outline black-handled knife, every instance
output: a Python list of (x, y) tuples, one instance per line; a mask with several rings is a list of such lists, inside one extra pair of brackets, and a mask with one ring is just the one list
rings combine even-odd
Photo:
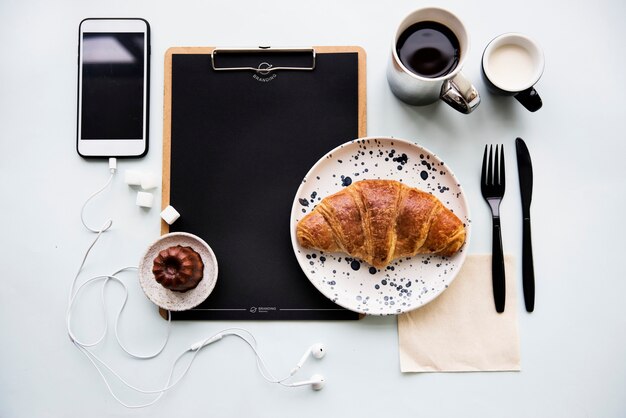
[(523, 222), (522, 270), (523, 278), (523, 288), (525, 304), (527, 312), (533, 312), (535, 301), (535, 287), (534, 270), (532, 249), (531, 232), (530, 207), (532, 198), (533, 178), (532, 163), (528, 149), (523, 139), (518, 137), (516, 140), (516, 147), (519, 179), (521, 195)]

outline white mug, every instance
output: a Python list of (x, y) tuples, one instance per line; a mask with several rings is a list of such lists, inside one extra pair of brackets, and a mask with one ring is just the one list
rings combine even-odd
[[(453, 14), (443, 9), (437, 8), (422, 8), (407, 15), (397, 28), (392, 44), (392, 51), (387, 70), (387, 80), (392, 91), (396, 97), (408, 104), (420, 106), (431, 104), (441, 99), (459, 112), (467, 114), (473, 111), (480, 102), (480, 97), (475, 87), (460, 73), (469, 49), (469, 37), (462, 22)], [(399, 42), (411, 35), (414, 28), (419, 28), (424, 25), (434, 25), (431, 30), (442, 30), (434, 34), (444, 40), (448, 39), (454, 52), (451, 59), (442, 61), (441, 71), (425, 72), (420, 73), (417, 66), (412, 67), (410, 62), (404, 62), (401, 58)], [(413, 63), (429, 65), (432, 55), (420, 55), (416, 53), (413, 58)], [(421, 51), (428, 51), (432, 52), (433, 48), (425, 48)], [(434, 51), (438, 58), (441, 54), (438, 51)], [(431, 39), (432, 34), (428, 34), (429, 38), (420, 39)], [(405, 61), (410, 58), (405, 57)]]

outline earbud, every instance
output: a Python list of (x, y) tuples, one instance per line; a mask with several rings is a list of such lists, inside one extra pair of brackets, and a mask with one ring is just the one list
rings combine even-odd
[(324, 357), (326, 353), (326, 349), (324, 345), (325, 344), (317, 343), (307, 349), (307, 350), (303, 355), (300, 360), (297, 364), (291, 371), (291, 375), (295, 374), (303, 365), (306, 361), (310, 355), (318, 359), (320, 359)]
[(318, 374), (314, 374), (308, 381), (296, 382), (289, 384), (287, 384), (287, 386), (292, 387), (311, 385), (312, 389), (318, 391), (322, 389), (325, 385), (325, 380), (323, 376)]
[(326, 353), (326, 348), (324, 344), (318, 343), (316, 344), (315, 344), (310, 348), (310, 352), (315, 359), (320, 359), (324, 357)]

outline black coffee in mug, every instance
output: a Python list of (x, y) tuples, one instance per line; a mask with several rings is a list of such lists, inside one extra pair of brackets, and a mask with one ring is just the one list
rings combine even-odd
[(460, 48), (458, 39), (452, 31), (444, 25), (433, 21), (422, 21), (409, 26), (400, 36), (396, 44), (396, 49), (401, 62), (412, 72), (420, 76), (428, 78), (436, 78), (448, 74), (455, 69), (458, 64), (460, 56)]

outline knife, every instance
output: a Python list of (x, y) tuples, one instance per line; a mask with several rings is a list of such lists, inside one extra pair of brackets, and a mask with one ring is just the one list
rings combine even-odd
[(525, 304), (527, 312), (533, 312), (535, 300), (535, 288), (534, 271), (532, 250), (530, 210), (532, 196), (533, 178), (532, 163), (528, 149), (523, 139), (518, 137), (516, 140), (516, 146), (518, 169), (521, 197), (523, 221), (522, 271), (523, 277), (523, 289)]

